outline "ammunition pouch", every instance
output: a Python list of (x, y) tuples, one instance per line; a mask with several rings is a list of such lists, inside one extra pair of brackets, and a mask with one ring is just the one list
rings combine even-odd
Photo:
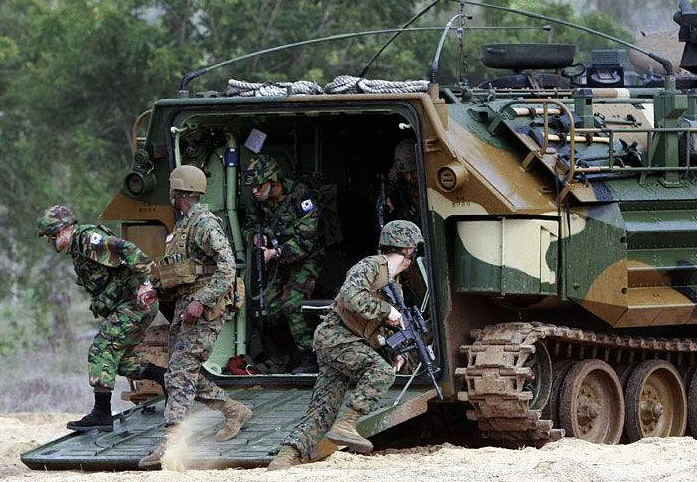
[(245, 296), (245, 287), (241, 278), (237, 277), (236, 276), (235, 281), (224, 295), (220, 297), (216, 305), (212, 308), (205, 307), (204, 310), (203, 315), (206, 320), (211, 321), (218, 318), (224, 313), (229, 311), (236, 312), (242, 308)]
[(197, 282), (201, 276), (210, 275), (216, 270), (216, 265), (203, 265), (190, 257), (182, 261), (174, 262), (164, 264), (162, 261), (154, 266), (152, 270), (152, 277), (157, 280), (158, 287), (162, 289), (167, 290), (184, 285), (192, 284)]

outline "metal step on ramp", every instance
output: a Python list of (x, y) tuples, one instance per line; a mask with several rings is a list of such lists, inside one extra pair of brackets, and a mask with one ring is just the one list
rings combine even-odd
[[(305, 413), (312, 392), (312, 388), (268, 388), (256, 386), (227, 390), (230, 396), (253, 409), (254, 415), (235, 438), (224, 442), (215, 441), (213, 437), (223, 422), (223, 415), (218, 411), (209, 410), (197, 403), (194, 411), (185, 424), (187, 435), (184, 444), (185, 450), (177, 451), (177, 465), (193, 469), (251, 468), (265, 466), (273, 459), (285, 437)], [(161, 397), (134, 407), (115, 416), (113, 432), (97, 432), (71, 433), (21, 455), (21, 461), (32, 470), (59, 470), (110, 471), (137, 470), (138, 461), (152, 452), (164, 437), (164, 399)], [(435, 390), (422, 387), (412, 388), (406, 391), (398, 405), (392, 406), (402, 390), (396, 386), (382, 401), (381, 408), (360, 420), (359, 429), (365, 436), (371, 436), (425, 412), (428, 400), (434, 397)], [(338, 447), (325, 439), (317, 448), (318, 458), (323, 458), (336, 451)]]

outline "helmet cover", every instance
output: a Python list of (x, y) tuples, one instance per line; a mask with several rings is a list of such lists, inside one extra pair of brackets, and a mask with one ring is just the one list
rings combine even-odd
[(37, 221), (39, 236), (44, 236), (55, 237), (62, 228), (78, 223), (77, 220), (73, 212), (68, 207), (60, 205), (56, 205), (47, 209), (39, 216)]
[(280, 169), (276, 161), (271, 156), (264, 154), (253, 156), (244, 174), (244, 184), (253, 187), (257, 187), (269, 182), (278, 182), (280, 179)]
[(382, 229), (379, 240), (379, 245), (384, 246), (417, 248), (418, 244), (423, 243), (424, 239), (418, 226), (411, 221), (401, 220), (396, 220), (388, 222)]

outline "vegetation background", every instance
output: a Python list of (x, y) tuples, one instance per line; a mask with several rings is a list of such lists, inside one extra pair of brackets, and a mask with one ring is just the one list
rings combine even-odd
[[(60, 203), (72, 206), (81, 222), (94, 223), (119, 187), (131, 165), (132, 122), (158, 98), (176, 96), (179, 79), (188, 72), (258, 50), (293, 42), (342, 33), (400, 27), (425, 6), (434, 5), (411, 26), (442, 27), (458, 10), (458, 2), (451, 0), (244, 0), (3, 0), (0, 4), (0, 302), (0, 412), (52, 410), (82, 412), (88, 405), (90, 396), (85, 373), (86, 350), (97, 323), (89, 314), (84, 294), (76, 288), (69, 258), (52, 252), (36, 235), (36, 216), (46, 207)], [(339, 74), (358, 74), (388, 36), (374, 35), (313, 45), (236, 63), (193, 81), (192, 91), (225, 90), (227, 78), (252, 81), (313, 80), (323, 86)], [(540, 28), (549, 22), (469, 5), (463, 10), (470, 15), (463, 43), (464, 65), (458, 68), (458, 32), (453, 32), (445, 45), (443, 78), (456, 82), (468, 77), (474, 83), (483, 79), (477, 46), (484, 40), (491, 42), (539, 42), (576, 43), (581, 56), (593, 49), (611, 45), (557, 24), (549, 32)], [(519, 8), (576, 23), (631, 41), (651, 21), (678, 30), (671, 20), (678, 0), (579, 0), (562, 2), (489, 0), (490, 4)], [(401, 80), (426, 78), (441, 32), (434, 29), (402, 34), (372, 66), (367, 78)], [(493, 30), (475, 27), (499, 27)]]

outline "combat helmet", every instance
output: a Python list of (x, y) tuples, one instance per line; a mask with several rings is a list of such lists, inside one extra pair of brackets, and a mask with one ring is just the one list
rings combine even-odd
[(60, 205), (56, 205), (47, 209), (39, 216), (37, 221), (39, 236), (44, 236), (55, 237), (62, 228), (76, 224), (77, 220), (72, 210), (65, 206)]
[(252, 157), (244, 175), (244, 184), (253, 187), (260, 186), (268, 182), (278, 182), (280, 179), (280, 169), (276, 161), (271, 156), (264, 154), (260, 154)]
[(192, 165), (181, 165), (173, 170), (170, 174), (169, 180), (170, 186), (170, 193), (175, 190), (192, 192), (196, 192), (201, 194), (205, 194), (207, 186), (206, 176), (202, 170)]
[(381, 230), (379, 241), (379, 246), (405, 247), (417, 248), (418, 244), (423, 243), (424, 239), (418, 226), (411, 221), (401, 220), (395, 220), (387, 223)]

